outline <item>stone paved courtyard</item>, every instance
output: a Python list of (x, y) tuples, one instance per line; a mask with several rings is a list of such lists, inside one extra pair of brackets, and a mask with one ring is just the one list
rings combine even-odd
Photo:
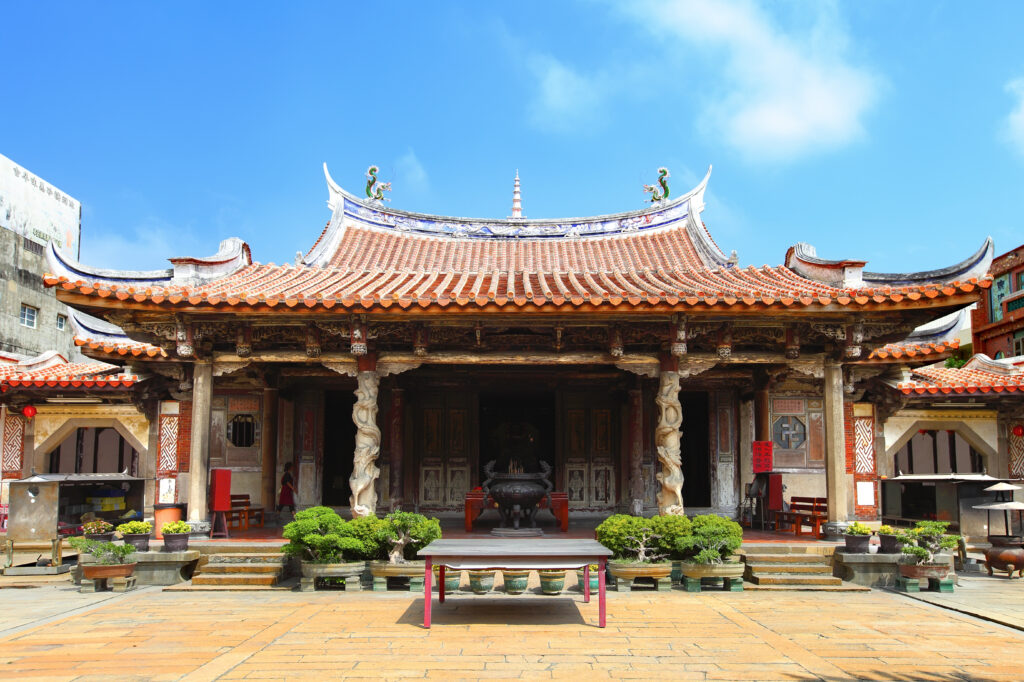
[[(78, 593), (69, 583), (57, 582), (29, 589), (1, 589), (4, 607), (0, 612), (0, 679), (102, 680), (117, 679), (161, 680), (346, 678), (541, 679), (914, 679), (1021, 680), (1024, 632), (897, 594), (879, 591), (856, 593), (785, 592), (608, 594), (608, 629), (596, 629), (597, 601), (587, 605), (576, 592), (557, 597), (458, 594), (436, 610), (433, 629), (422, 629), (422, 596), (399, 592), (372, 594), (264, 592), (166, 592), (151, 587), (123, 595)], [(1008, 594), (1024, 606), (1024, 581), (1016, 581)]]

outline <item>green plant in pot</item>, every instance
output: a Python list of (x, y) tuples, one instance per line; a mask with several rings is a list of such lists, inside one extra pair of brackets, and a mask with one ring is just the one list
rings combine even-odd
[(863, 554), (868, 553), (872, 531), (869, 527), (854, 520), (844, 531), (845, 547), (845, 552)]
[(387, 589), (387, 578), (408, 578), (410, 590), (422, 589), (425, 567), (424, 561), (415, 559), (417, 551), (441, 537), (441, 529), (439, 521), (435, 518), (428, 518), (420, 514), (402, 511), (393, 511), (385, 517), (378, 536), (377, 552), (374, 560), (370, 562), (370, 571), (373, 577), (373, 590)]
[(891, 525), (881, 525), (877, 531), (880, 543), (879, 549), (879, 553), (886, 554), (897, 554), (901, 552), (901, 546), (899, 534)]
[[(590, 588), (592, 592), (599, 588), (599, 577), (598, 573), (599, 569), (599, 564), (590, 564), (589, 569)], [(576, 571), (578, 582), (578, 589), (582, 592), (584, 589), (585, 574), (584, 569), (581, 568)]]
[(125, 543), (134, 547), (138, 551), (149, 551), (149, 545), (152, 528), (152, 524), (145, 521), (128, 521), (117, 526), (116, 530), (121, 536)]
[(900, 564), (899, 569), (902, 576), (908, 578), (931, 578), (943, 580), (949, 572), (950, 566), (948, 561), (937, 561), (936, 556), (942, 549), (956, 549), (961, 538), (957, 535), (947, 535), (945, 532), (949, 524), (945, 522), (935, 521), (919, 521), (912, 530), (901, 532), (899, 537), (906, 562)]
[(607, 518), (595, 530), (597, 540), (614, 554), (608, 568), (616, 582), (616, 588), (620, 590), (628, 590), (638, 577), (653, 580), (657, 590), (668, 590), (671, 586), (672, 563), (665, 560), (667, 553), (660, 550), (662, 536), (654, 531), (650, 519), (617, 513)]
[(345, 521), (331, 507), (317, 506), (297, 512), (293, 520), (284, 527), (283, 536), (290, 541), (283, 549), (284, 554), (300, 559), (302, 575), (299, 590), (308, 591), (315, 589), (317, 581), (335, 578), (344, 578), (346, 591), (357, 591), (361, 589), (366, 563), (363, 559), (366, 549), (365, 543), (354, 535), (351, 523)]
[(110, 523), (101, 519), (84, 522), (82, 526), (82, 531), (87, 539), (98, 541), (112, 541), (114, 533), (114, 526)]
[(649, 522), (653, 531), (660, 536), (658, 542), (659, 550), (665, 554), (667, 559), (672, 562), (672, 569), (671, 578), (673, 583), (678, 583), (682, 578), (681, 562), (686, 559), (686, 552), (680, 547), (684, 540), (692, 535), (692, 521), (684, 515), (660, 515), (651, 518)]
[(681, 563), (682, 581), (687, 591), (701, 591), (701, 579), (722, 579), (723, 587), (728, 590), (742, 590), (742, 581), (745, 565), (735, 558), (734, 553), (742, 544), (743, 531), (741, 526), (734, 521), (715, 515), (698, 515), (692, 521), (692, 534), (680, 540), (679, 548), (687, 558)]
[[(82, 577), (91, 580), (104, 578), (127, 577), (132, 575), (136, 564), (128, 560), (135, 551), (133, 545), (123, 544), (118, 544), (108, 541), (99, 541), (81, 537), (75, 537), (69, 541), (72, 547), (81, 552), (79, 557), (82, 573)], [(88, 555), (92, 561), (82, 562), (83, 555)]]
[(163, 550), (167, 552), (182, 552), (188, 550), (189, 536), (192, 530), (190, 525), (186, 521), (179, 520), (179, 521), (164, 523), (161, 528), (164, 543)]

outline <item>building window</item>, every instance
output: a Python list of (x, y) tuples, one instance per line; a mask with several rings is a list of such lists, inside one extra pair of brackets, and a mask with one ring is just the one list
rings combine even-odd
[(58, 331), (64, 331), (66, 328), (67, 316), (61, 314), (57, 314), (56, 321), (56, 327)]
[(44, 252), (44, 246), (38, 243), (31, 240), (27, 237), (23, 237), (23, 248), (27, 251), (34, 254), (42, 256)]
[(245, 448), (252, 447), (255, 441), (255, 432), (256, 420), (254, 415), (250, 414), (240, 414), (234, 416), (228, 424), (228, 438), (232, 445), (236, 447)]
[(34, 307), (22, 304), (20, 314), (20, 324), (23, 326), (34, 329), (37, 325), (37, 321), (38, 309)]
[(800, 448), (804, 443), (806, 439), (806, 427), (802, 420), (794, 416), (786, 416), (776, 418), (773, 428), (773, 440), (777, 446), (786, 449), (793, 449)]
[(1014, 334), (1013, 343), (1013, 348), (1014, 356), (1024, 356), (1024, 331), (1019, 331)]

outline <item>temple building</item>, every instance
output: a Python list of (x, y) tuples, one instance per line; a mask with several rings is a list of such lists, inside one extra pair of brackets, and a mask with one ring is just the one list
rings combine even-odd
[[(424, 512), (461, 510), (466, 492), (481, 483), (483, 466), (552, 467), (555, 490), (567, 492), (571, 511), (738, 514), (752, 473), (752, 442), (772, 441), (775, 471), (783, 473), (789, 495), (827, 496), (830, 522), (880, 518), (879, 478), (892, 475), (902, 436), (890, 438), (883, 423), (910, 403), (919, 381), (942, 382), (943, 376), (912, 376), (915, 367), (949, 355), (941, 320), (967, 308), (990, 283), (991, 239), (959, 264), (930, 272), (885, 274), (866, 271), (864, 260), (825, 260), (803, 242), (788, 249), (782, 266), (742, 266), (716, 244), (702, 218), (709, 174), (691, 191), (671, 195), (664, 170), (648, 207), (632, 212), (557, 220), (525, 219), (516, 175), (513, 217), (493, 220), (428, 215), (390, 208), (372, 167), (364, 198), (335, 185), (325, 168), (331, 218), (305, 255), (286, 265), (254, 263), (247, 243), (227, 238), (213, 257), (170, 259), (171, 268), (157, 271), (99, 271), (52, 249), (46, 284), (73, 310), (78, 346), (124, 385), (84, 388), (79, 375), (6, 395), (4, 478), (70, 466), (59, 450), (77, 427), (33, 424), (17, 411), (30, 401), (44, 411), (108, 409), (92, 426), (109, 425), (139, 457), (138, 472), (151, 479), (146, 501), (187, 501), (189, 520), (206, 521), (209, 471), (231, 468), (233, 490), (271, 507), (285, 462), (295, 463), (299, 503), (345, 507), (354, 516), (403, 507)], [(975, 448), (978, 466), (1005, 477), (1010, 463), (995, 448)], [(23, 436), (21, 458), (7, 452), (9, 426)], [(69, 396), (96, 399), (96, 405), (60, 403)]]

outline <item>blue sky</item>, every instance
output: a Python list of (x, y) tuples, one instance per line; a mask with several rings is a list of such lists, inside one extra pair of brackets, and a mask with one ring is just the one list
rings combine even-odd
[(329, 217), (321, 165), (326, 160), (336, 181), (358, 193), (371, 162), (393, 183), (392, 206), (416, 211), (486, 217), (509, 215), (513, 173), (519, 168), (527, 217), (557, 217), (633, 210), (645, 205), (641, 184), (652, 181), (660, 164), (671, 168), (673, 191), (685, 191), (714, 164), (704, 219), (723, 250), (737, 249), (742, 265), (779, 264), (790, 244), (807, 240), (823, 258), (866, 258), (872, 271), (926, 270), (961, 260), (991, 234), (998, 254), (1024, 242), (1024, 48), (1024, 2), (696, 2), (405, 2), (381, 3), (301, 2), (5, 3), (0, 13), (3, 53), (0, 152), (83, 202), (82, 261), (103, 267), (165, 268), (167, 256), (210, 255), (228, 235), (245, 238), (259, 261), (283, 263), (311, 245)]

